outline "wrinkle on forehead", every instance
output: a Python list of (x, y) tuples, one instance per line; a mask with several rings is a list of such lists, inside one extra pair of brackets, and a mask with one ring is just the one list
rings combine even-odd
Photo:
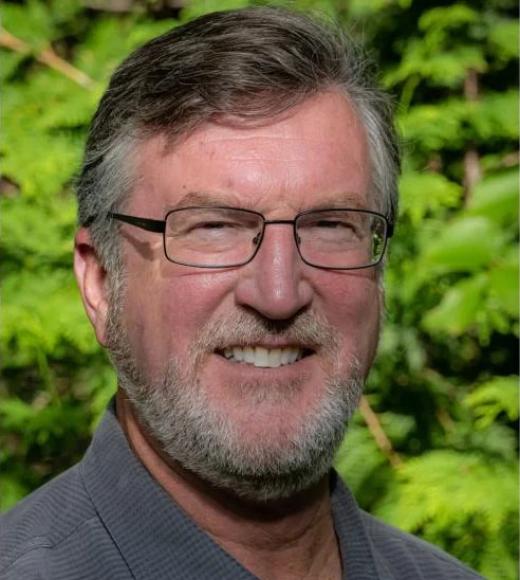
[[(355, 109), (347, 95), (336, 89), (331, 89), (308, 98), (297, 105), (277, 115), (263, 119), (253, 123), (236, 115), (222, 115), (196, 126), (193, 130), (172, 139), (162, 135), (163, 154), (169, 154), (182, 143), (187, 151), (198, 147), (207, 148), (211, 153), (211, 146), (222, 146), (232, 141), (247, 146), (250, 140), (265, 140), (266, 146), (270, 140), (274, 149), (277, 140), (284, 144), (299, 143), (310, 145), (314, 142), (317, 149), (330, 144), (329, 134), (334, 133), (339, 123), (344, 127), (344, 140), (353, 134), (367, 147), (365, 129)], [(294, 126), (292, 122), (295, 117), (299, 117), (298, 138), (292, 137), (294, 133)], [(328, 111), (322, 107), (320, 113), (316, 114), (316, 103), (324, 103)], [(317, 136), (316, 127), (321, 130)], [(330, 115), (332, 109), (334, 114)]]
[(216, 122), (206, 123), (179, 138), (173, 148), (166, 135), (158, 135), (143, 143), (137, 157), (140, 182), (136, 191), (150, 203), (155, 198), (160, 207), (185, 205), (201, 203), (193, 193), (203, 194), (205, 203), (210, 197), (227, 205), (250, 208), (265, 212), (288, 205), (288, 209), (299, 211), (312, 208), (315, 202), (321, 206), (365, 207), (371, 210), (370, 189), (370, 164), (365, 130), (354, 110), (342, 95), (327, 93), (309, 99), (285, 114), (281, 119), (272, 119), (262, 125), (238, 127), (236, 123), (231, 126)]
[[(345, 135), (344, 142), (329, 139), (325, 136), (305, 139), (285, 136), (284, 134), (236, 136), (216, 136), (212, 130), (209, 138), (205, 133), (200, 139), (191, 138), (182, 149), (176, 151), (181, 164), (201, 160), (201, 171), (203, 169), (202, 159), (210, 161), (215, 158), (228, 165), (231, 174), (236, 166), (240, 169), (239, 174), (246, 178), (246, 169), (248, 180), (261, 182), (263, 178), (270, 173), (277, 173), (282, 180), (284, 175), (288, 175), (290, 180), (295, 178), (294, 168), (305, 168), (306, 173), (312, 170), (318, 158), (323, 171), (332, 173), (340, 162), (351, 175), (369, 175), (368, 161), (361, 133), (355, 144)], [(347, 152), (339, 162), (337, 153), (338, 148)], [(318, 182), (321, 176), (317, 173), (313, 176)]]
[[(165, 209), (167, 211), (183, 207), (194, 206), (204, 206), (213, 207), (218, 206), (244, 208), (247, 209), (255, 209), (254, 207), (248, 208), (248, 203), (243, 200), (240, 195), (231, 192), (221, 193), (198, 191), (190, 191), (185, 194), (174, 204), (168, 204)], [(359, 196), (346, 192), (344, 193), (322, 197), (317, 203), (305, 209), (314, 210), (336, 208), (352, 208), (361, 209), (363, 204), (360, 203)]]

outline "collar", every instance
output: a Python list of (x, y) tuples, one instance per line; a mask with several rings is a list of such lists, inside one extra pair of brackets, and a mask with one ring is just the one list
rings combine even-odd
[[(133, 578), (140, 580), (171, 577), (188, 578), (232, 578), (238, 580), (253, 580), (254, 576), (210, 538), (194, 521), (190, 519), (153, 478), (134, 454), (116, 418), (114, 400), (107, 410), (80, 465), (80, 470), (85, 486), (100, 518), (128, 567)], [(361, 512), (354, 499), (336, 473), (331, 474), (331, 494), (334, 523), (340, 547), (345, 578), (352, 580), (373, 580), (381, 577), (377, 570), (370, 540), (363, 524)]]

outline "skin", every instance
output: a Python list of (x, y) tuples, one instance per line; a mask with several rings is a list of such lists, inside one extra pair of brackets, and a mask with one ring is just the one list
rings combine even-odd
[[(139, 179), (125, 213), (162, 220), (168, 208), (212, 202), (259, 211), (269, 219), (292, 219), (299, 212), (314, 208), (337, 206), (377, 209), (369, 196), (370, 170), (365, 133), (350, 105), (341, 94), (330, 91), (307, 100), (287, 113), (259, 127), (240, 128), (223, 124), (205, 124), (169, 149), (160, 135), (143, 144), (136, 158)], [(252, 262), (240, 268), (205, 270), (171, 264), (164, 257), (161, 236), (123, 225), (123, 249), (127, 288), (122, 316), (136, 361), (148, 376), (160, 376), (167, 359), (190, 360), (190, 346), (204, 324), (243, 309), (274, 321), (288, 321), (307, 309), (332, 326), (338, 339), (339, 364), (346, 372), (354, 356), (360, 361), (364, 377), (368, 373), (376, 348), (382, 299), (377, 272), (375, 268), (355, 271), (325, 271), (303, 264), (297, 252), (291, 227), (284, 225), (268, 225), (260, 251)], [(124, 393), (118, 391), (117, 414), (134, 451), (153, 476), (201, 527), (248, 569), (260, 578), (341, 578), (340, 557), (332, 521), (327, 480), (291, 499), (256, 506), (215, 488), (165, 457), (156, 443), (138, 421)], [(275, 447), (295, 432), (320, 400), (329, 367), (321, 351), (292, 365), (267, 370), (227, 361), (215, 353), (208, 353), (198, 371), (198, 380), (215, 409), (223, 409), (239, 429), (245, 443), (261, 440)], [(80, 229), (76, 235), (75, 270), (85, 307), (100, 343), (105, 346), (107, 311), (106, 274), (98, 260), (87, 229)], [(266, 402), (260, 405), (240, 397), (235, 385), (244, 377), (267, 385), (297, 378), (300, 384), (288, 406)]]

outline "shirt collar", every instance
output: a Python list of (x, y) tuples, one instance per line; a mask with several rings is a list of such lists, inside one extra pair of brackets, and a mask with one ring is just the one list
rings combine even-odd
[(343, 567), (343, 578), (350, 580), (374, 580), (384, 577), (377, 565), (373, 546), (364, 524), (361, 511), (351, 492), (345, 485), (334, 470), (331, 474), (331, 500), (334, 525), (340, 548)]
[[(239, 580), (249, 580), (256, 578), (219, 546), (189, 518), (154, 479), (133, 453), (115, 415), (115, 407), (113, 401), (109, 406), (80, 465), (84, 483), (99, 516), (130, 570), (136, 580), (169, 577), (174, 573), (187, 578), (231, 578)], [(373, 580), (379, 578), (370, 540), (363, 524), (360, 510), (351, 494), (336, 473), (331, 473), (331, 494), (334, 523), (343, 563), (344, 577), (350, 580)]]
[(81, 466), (81, 470), (85, 486), (100, 517), (135, 579), (178, 577), (195, 578), (236, 578), (240, 580), (250, 580), (254, 577), (234, 559), (222, 549), (187, 516), (152, 477), (131, 450), (115, 415), (115, 410), (113, 402), (103, 417)]

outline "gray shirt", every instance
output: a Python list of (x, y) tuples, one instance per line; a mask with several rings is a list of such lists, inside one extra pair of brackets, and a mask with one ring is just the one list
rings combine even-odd
[[(82, 461), (32, 494), (0, 518), (0, 580), (98, 580), (225, 579), (250, 580), (256, 578), (194, 523), (153, 479), (131, 450), (111, 405), (107, 411)], [(334, 524), (340, 546), (344, 575), (350, 580), (372, 580), (377, 579), (414, 580), (467, 579), (480, 577), (452, 557), (416, 538), (383, 524), (361, 510), (340, 479), (332, 472), (331, 485)]]

